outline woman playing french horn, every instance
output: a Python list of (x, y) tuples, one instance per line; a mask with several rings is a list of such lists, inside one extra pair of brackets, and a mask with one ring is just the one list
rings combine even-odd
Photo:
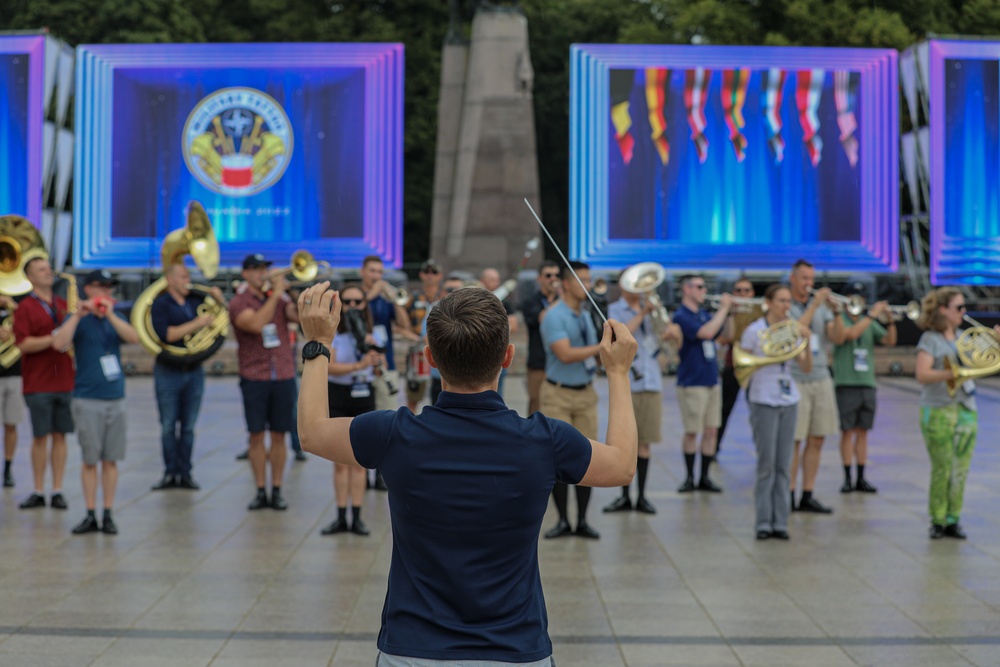
[[(966, 539), (966, 534), (959, 522), (966, 480), (977, 436), (978, 422), (974, 380), (970, 378), (961, 383), (952, 394), (947, 384), (955, 382), (957, 375), (952, 368), (957, 367), (960, 351), (958, 330), (965, 318), (966, 307), (964, 295), (955, 287), (942, 287), (929, 292), (922, 301), (922, 312), (917, 324), (924, 332), (917, 345), (916, 378), (922, 386), (920, 400), (921, 430), (931, 462), (931, 474), (929, 492), (930, 538), (935, 540), (944, 537)], [(1000, 336), (1000, 326), (991, 330), (979, 327), (981, 336)], [(995, 339), (992, 343), (995, 350), (998, 344)]]
[[(798, 363), (803, 372), (808, 373), (812, 367), (813, 359), (808, 346), (810, 332), (807, 327), (789, 318), (792, 297), (788, 287), (773, 283), (765, 292), (766, 314), (748, 326), (741, 337), (740, 347), (755, 358), (768, 357), (787, 359), (778, 363), (759, 363), (749, 384), (750, 419), (758, 458), (755, 489), (756, 535), (758, 540), (773, 538), (787, 540), (790, 505), (789, 487), (799, 393), (789, 368), (790, 363)], [(790, 356), (797, 349), (798, 355)]]

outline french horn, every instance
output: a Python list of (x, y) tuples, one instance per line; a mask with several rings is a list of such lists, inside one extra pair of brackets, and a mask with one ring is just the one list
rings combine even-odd
[(946, 382), (947, 389), (951, 397), (955, 396), (961, 383), (965, 380), (989, 376), (1000, 372), (1000, 340), (992, 328), (987, 327), (968, 315), (964, 315), (963, 319), (973, 326), (962, 331), (956, 342), (957, 355), (962, 365), (953, 365), (946, 356), (944, 360), (944, 368), (953, 372), (953, 378)]
[(733, 364), (735, 377), (741, 387), (746, 388), (752, 374), (763, 366), (786, 362), (796, 357), (804, 351), (809, 344), (809, 339), (801, 335), (799, 321), (789, 318), (774, 324), (759, 333), (763, 355), (754, 355), (737, 343), (733, 345)]
[[(166, 276), (160, 278), (143, 291), (135, 302), (131, 315), (131, 322), (136, 331), (143, 346), (160, 360), (169, 365), (193, 365), (201, 362), (215, 354), (222, 346), (228, 333), (230, 321), (226, 306), (217, 302), (210, 294), (210, 287), (196, 284), (189, 286), (192, 292), (204, 294), (206, 298), (196, 311), (199, 316), (208, 314), (214, 316), (212, 323), (186, 337), (181, 344), (170, 344), (159, 339), (153, 328), (151, 311), (153, 303), (167, 288)], [(220, 257), (219, 246), (206, 211), (198, 201), (191, 201), (187, 206), (185, 227), (170, 232), (164, 239), (161, 248), (161, 255), (164, 271), (172, 264), (182, 263), (185, 255), (190, 254), (196, 265), (206, 278), (212, 279), (218, 272)]]

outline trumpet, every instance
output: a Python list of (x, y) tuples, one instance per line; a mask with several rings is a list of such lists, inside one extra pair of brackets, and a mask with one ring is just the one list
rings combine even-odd
[(609, 289), (608, 281), (605, 278), (601, 277), (594, 281), (590, 290), (593, 295), (599, 297), (605, 297)]
[[(890, 305), (886, 308), (892, 316), (894, 320), (900, 320), (904, 318), (914, 321), (920, 318), (921, 312), (921, 305), (917, 300), (912, 300), (905, 305)], [(884, 318), (879, 318), (882, 323), (888, 321)]]
[[(830, 294), (831, 300), (843, 307), (851, 316), (858, 316), (864, 311), (865, 307), (864, 299), (859, 295), (853, 295), (849, 297), (832, 292)], [(809, 288), (809, 293), (813, 295), (819, 290), (813, 288)]]
[[(731, 297), (732, 306), (730, 312), (735, 313), (748, 313), (758, 309), (762, 311), (766, 311), (765, 300), (763, 297)], [(720, 306), (722, 295), (708, 295), (705, 302), (717, 310)]]
[(382, 281), (381, 296), (386, 300), (398, 306), (403, 307), (407, 306), (410, 301), (410, 295), (408, 291), (405, 287), (396, 287), (386, 281)]

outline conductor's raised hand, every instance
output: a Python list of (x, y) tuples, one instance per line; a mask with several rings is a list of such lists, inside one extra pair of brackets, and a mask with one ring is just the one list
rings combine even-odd
[(605, 322), (603, 336), (600, 346), (600, 356), (606, 371), (609, 375), (615, 372), (628, 373), (634, 359), (637, 349), (637, 342), (628, 327), (617, 320), (610, 319)]
[(329, 289), (330, 281), (323, 281), (302, 291), (297, 302), (300, 323), (306, 340), (314, 340), (328, 345), (332, 342), (339, 324), (341, 312), (341, 304), (338, 291)]

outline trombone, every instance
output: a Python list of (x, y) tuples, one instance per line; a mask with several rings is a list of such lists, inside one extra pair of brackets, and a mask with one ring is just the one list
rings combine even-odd
[(329, 263), (325, 261), (317, 261), (311, 252), (304, 249), (299, 249), (292, 254), (289, 267), (273, 270), (268, 275), (268, 279), (272, 280), (279, 275), (291, 274), (295, 279), (289, 286), (313, 282), (320, 276), (320, 268), (323, 268), (324, 277), (329, 275), (332, 269)]
[[(838, 294), (831, 291), (830, 296), (831, 300), (843, 307), (851, 316), (858, 316), (865, 310), (865, 300), (859, 295), (853, 295), (849, 297)], [(809, 293), (813, 295), (818, 291), (814, 288), (809, 288)]]

